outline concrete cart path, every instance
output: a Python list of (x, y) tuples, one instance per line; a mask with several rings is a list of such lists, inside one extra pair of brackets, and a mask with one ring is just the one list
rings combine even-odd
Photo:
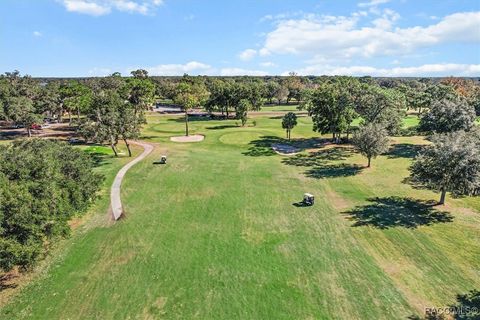
[(152, 152), (154, 148), (153, 145), (143, 142), (132, 141), (129, 143), (142, 146), (144, 150), (141, 154), (121, 168), (117, 174), (112, 185), (111, 190), (111, 205), (112, 213), (114, 220), (118, 220), (123, 213), (123, 208), (122, 206), (120, 193), (121, 191), (121, 184), (124, 177), (127, 171), (134, 165), (142, 160)]

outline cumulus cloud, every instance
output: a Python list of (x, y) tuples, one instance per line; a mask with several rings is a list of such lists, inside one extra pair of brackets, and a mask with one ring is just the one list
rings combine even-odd
[[(378, 68), (370, 66), (339, 66), (317, 65), (313, 65), (297, 70), (296, 72), (301, 75), (339, 75), (362, 76), (368, 75), (373, 76), (397, 77), (406, 76), (418, 77), (423, 76), (477, 76), (480, 74), (480, 64), (465, 64), (444, 63), (440, 64), (425, 64), (420, 66), (385, 68)], [(283, 74), (287, 75), (288, 71)]]
[(161, 0), (147, 0), (143, 1), (133, 0), (57, 0), (63, 4), (67, 11), (80, 13), (95, 16), (99, 16), (109, 14), (113, 10), (131, 13), (148, 14), (156, 7), (160, 6), (164, 2)]
[(390, 0), (372, 0), (368, 2), (362, 2), (357, 5), (360, 7), (372, 7), (377, 6), (381, 4), (384, 4), (390, 2)]
[(252, 59), (257, 55), (257, 51), (253, 49), (247, 49), (243, 51), (239, 54), (239, 57), (241, 60), (248, 61)]
[(100, 77), (107, 76), (113, 73), (111, 69), (107, 68), (94, 67), (88, 71), (88, 75), (94, 77)]
[[(203, 63), (195, 61), (191, 61), (184, 64), (164, 64), (145, 68), (149, 73), (150, 75), (165, 76), (169, 76), (182, 75), (186, 73), (193, 75), (199, 75), (199, 74), (203, 75), (212, 74), (213, 69), (210, 65)], [(139, 69), (137, 68), (131, 68), (129, 70)]]
[[(156, 76), (181, 76), (185, 74), (194, 75), (206, 75), (213, 76), (217, 75), (224, 76), (242, 76), (246, 75), (253, 76), (264, 76), (269, 74), (268, 72), (261, 70), (246, 69), (235, 67), (230, 67), (218, 68), (202, 62), (195, 61), (191, 61), (183, 64), (163, 64), (155, 66), (151, 66), (147, 67), (143, 66), (132, 66), (124, 69), (124, 74), (130, 74), (131, 70), (144, 69), (148, 71), (149, 75)], [(112, 69), (96, 67), (88, 71), (89, 76), (106, 76), (113, 73)]]
[(260, 66), (265, 67), (275, 67), (276, 65), (275, 63), (268, 61), (266, 62), (264, 62), (260, 63)]
[(260, 70), (251, 70), (239, 68), (222, 68), (219, 74), (222, 76), (246, 76), (244, 75), (251, 76), (263, 76), (268, 75), (268, 72)]
[(382, 56), (409, 54), (422, 47), (429, 47), (444, 43), (463, 42), (480, 43), (480, 12), (469, 12), (455, 13), (440, 19), (437, 23), (426, 26), (417, 26), (404, 28), (394, 27), (395, 22), (401, 17), (391, 9), (386, 9), (376, 14), (375, 18), (361, 24), (361, 20), (365, 18), (365, 13), (355, 13), (350, 16), (331, 16), (305, 15), (301, 18), (295, 19), (280, 20), (276, 24), (273, 31), (267, 33), (263, 47), (259, 51), (260, 55), (277, 54), (293, 54), (310, 56), (317, 59), (330, 59), (334, 58), (347, 59), (355, 57), (362, 57), (366, 58)]

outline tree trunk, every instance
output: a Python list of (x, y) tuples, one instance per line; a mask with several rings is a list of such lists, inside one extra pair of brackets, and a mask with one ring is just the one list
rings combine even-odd
[(446, 192), (446, 191), (443, 187), (441, 190), (441, 195), (439, 203), (440, 205), (444, 205), (445, 204)]
[(189, 136), (188, 119), (188, 113), (189, 112), (185, 111), (185, 124), (186, 136)]
[(115, 144), (112, 143), (111, 145), (111, 149), (113, 150), (115, 157), (118, 157), (118, 154), (116, 148), (115, 149)]
[(69, 127), (70, 125), (71, 127), (72, 119), (71, 111), (68, 112), (69, 116)]
[(123, 139), (128, 151), (128, 156), (131, 157), (132, 155), (130, 147), (128, 142), (127, 139)]
[(367, 167), (370, 168), (371, 164), (371, 157), (368, 157), (368, 162)]
[(27, 127), (27, 131), (28, 137), (31, 137), (32, 136), (31, 131), (31, 129), (28, 125)]
[(77, 107), (77, 119), (79, 123), (80, 121), (80, 107)]

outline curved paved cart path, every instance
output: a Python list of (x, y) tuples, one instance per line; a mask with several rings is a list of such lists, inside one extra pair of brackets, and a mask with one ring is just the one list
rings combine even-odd
[(143, 146), (144, 150), (140, 155), (133, 160), (128, 163), (120, 169), (115, 178), (111, 188), (111, 205), (112, 213), (114, 220), (118, 220), (121, 216), (123, 212), (120, 193), (121, 191), (121, 184), (124, 177), (127, 171), (134, 165), (142, 160), (151, 153), (154, 148), (153, 145), (143, 142), (136, 142), (132, 141), (129, 143)]

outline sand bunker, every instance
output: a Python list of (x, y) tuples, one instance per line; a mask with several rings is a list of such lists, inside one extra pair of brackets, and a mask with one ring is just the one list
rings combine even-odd
[(277, 153), (283, 155), (293, 155), (301, 151), (301, 150), (292, 146), (283, 144), (272, 144), (272, 149)]
[(202, 135), (191, 135), (189, 136), (178, 136), (170, 137), (170, 140), (176, 142), (199, 142), (204, 140), (204, 136)]

